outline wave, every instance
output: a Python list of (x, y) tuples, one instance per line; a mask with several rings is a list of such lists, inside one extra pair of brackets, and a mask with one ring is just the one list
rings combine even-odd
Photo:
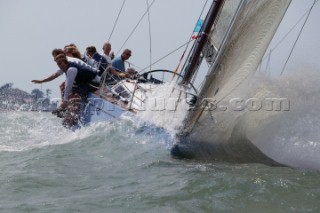
[(113, 122), (105, 122), (95, 123), (91, 125), (77, 129), (73, 131), (65, 128), (61, 124), (61, 119), (57, 118), (49, 113), (43, 112), (8, 112), (0, 114), (0, 136), (0, 152), (5, 151), (9, 152), (16, 151), (25, 151), (37, 148), (48, 146), (66, 144), (76, 142), (81, 142), (85, 143), (94, 139), (101, 141), (128, 141), (141, 144), (151, 143), (154, 141), (163, 144), (167, 147), (171, 146), (171, 139), (165, 129), (155, 126), (147, 122), (140, 120), (133, 116), (125, 115), (120, 119)]

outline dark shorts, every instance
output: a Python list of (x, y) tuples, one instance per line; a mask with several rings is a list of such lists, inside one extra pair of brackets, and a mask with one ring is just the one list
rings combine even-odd
[(99, 85), (100, 86), (98, 82), (93, 82), (95, 81), (91, 82), (90, 82), (87, 84), (74, 86), (72, 89), (72, 93), (75, 94), (76, 94), (76, 93), (80, 95), (80, 97), (87, 97), (88, 93), (93, 92), (94, 92), (99, 89)]

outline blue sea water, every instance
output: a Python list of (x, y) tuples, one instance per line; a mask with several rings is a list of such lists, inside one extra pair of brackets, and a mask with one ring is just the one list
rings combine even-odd
[(89, 212), (93, 213), (112, 212), (239, 212), (320, 212), (320, 173), (316, 171), (307, 171), (297, 170), (285, 167), (274, 167), (258, 164), (233, 164), (221, 162), (208, 162), (178, 159), (172, 157), (169, 150), (173, 141), (170, 134), (163, 129), (145, 123), (129, 116), (117, 121), (97, 124), (74, 131), (67, 130), (61, 126), (61, 120), (48, 113), (40, 112), (1, 112), (0, 117), (0, 213), (45, 212)]

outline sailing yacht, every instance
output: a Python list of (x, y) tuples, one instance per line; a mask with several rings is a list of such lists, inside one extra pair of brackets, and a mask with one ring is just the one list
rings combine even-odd
[(275, 93), (271, 85), (262, 85), (251, 86), (255, 84), (251, 80), (259, 68), (273, 38), (290, 5), (291, 0), (218, 0), (213, 2), (204, 23), (201, 31), (184, 72), (180, 85), (188, 91), (186, 84), (202, 76), (197, 76), (200, 62), (205, 59), (209, 66), (209, 70), (197, 95), (195, 105), (188, 112), (177, 135), (177, 140), (171, 151), (173, 156), (210, 160), (220, 160), (241, 163), (262, 163), (275, 166), (286, 166), (307, 169), (320, 169), (320, 144), (314, 141), (318, 140), (314, 135), (314, 130), (306, 129), (302, 136), (296, 136), (290, 128), (292, 124), (307, 116), (312, 116), (310, 112), (304, 111), (298, 114), (285, 93), (279, 91)]
[[(176, 129), (175, 142), (171, 150), (172, 156), (209, 160), (219, 160), (240, 163), (261, 163), (274, 166), (286, 166), (307, 169), (320, 169), (320, 145), (316, 134), (318, 128), (303, 128), (303, 132), (299, 136), (289, 127), (299, 121), (308, 120), (304, 126), (312, 124), (318, 127), (319, 121), (308, 117), (318, 118), (316, 109), (306, 112), (308, 106), (293, 104), (287, 92), (274, 87), (272, 82), (267, 79), (257, 82), (253, 76), (259, 71), (266, 57), (270, 57), (267, 52), (271, 52), (270, 44), (278, 30), (283, 19), (290, 8), (291, 0), (213, 0), (201, 27), (200, 31), (195, 38), (194, 44), (183, 67), (182, 73), (166, 70), (155, 70), (142, 73), (135, 80), (130, 79), (122, 80), (110, 88), (100, 87), (98, 91), (89, 95), (87, 103), (83, 105), (81, 112), (81, 121), (83, 125), (101, 121), (108, 121), (120, 117), (124, 112), (142, 115), (137, 112), (146, 111), (146, 104), (153, 94), (162, 89), (159, 85), (164, 83), (164, 78), (158, 79), (153, 76), (154, 72), (169, 73), (171, 77), (165, 78), (174, 83), (171, 94), (167, 95), (167, 99), (175, 97), (176, 112), (169, 112), (177, 114), (187, 107), (181, 105), (188, 105), (180, 125)], [(203, 74), (199, 70), (203, 61), (208, 64), (207, 74)], [(156, 113), (147, 114), (151, 120)], [(199, 87), (195, 88), (195, 82), (201, 82)], [(290, 59), (291, 51), (287, 58), (286, 62)], [(310, 9), (310, 13), (317, 0)], [(292, 51), (296, 45), (292, 44)], [(320, 105), (316, 102), (313, 106)]]

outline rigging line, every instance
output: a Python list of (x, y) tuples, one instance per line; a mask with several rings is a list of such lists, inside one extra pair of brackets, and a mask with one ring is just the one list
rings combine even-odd
[(123, 2), (117, 17), (112, 30), (108, 39), (109, 43), (110, 41), (110, 40), (114, 31), (114, 30), (116, 26), (121, 13), (123, 8), (126, 1), (127, 0), (123, 0)]
[(318, 1), (319, 0), (314, 0), (314, 2), (308, 13), (308, 14), (298, 35), (297, 39), (296, 39), (294, 44), (291, 50), (284, 66), (280, 74), (280, 76), (282, 75), (292, 55), (298, 41), (299, 40), (305, 26), (308, 20), (313, 9), (315, 5)]
[(270, 72), (268, 73), (270, 73), (271, 71), (270, 67), (271, 57), (273, 49), (270, 49), (270, 50), (267, 63), (266, 69), (266, 73)]
[[(201, 82), (197, 88), (199, 90), (203, 87), (206, 79), (209, 73), (210, 69), (209, 69), (211, 65), (207, 62), (208, 63), (206, 63), (208, 67), (208, 71), (207, 71), (206, 76), (203, 80), (202, 82), (201, 80)], [(194, 78), (192, 83), (194, 84), (194, 83), (196, 79)]]
[[(280, 44), (288, 37), (295, 28), (303, 19), (307, 14), (309, 12), (307, 11), (296, 23), (288, 32), (273, 48), (271, 49), (273, 50), (277, 49)], [(262, 60), (263, 62), (266, 58), (266, 57), (270, 57), (268, 56), (267, 56)]]
[[(157, 63), (167, 57), (180, 49), (191, 42), (193, 40), (190, 40), (188, 41), (174, 50), (170, 52), (156, 61), (151, 64), (150, 66), (151, 66)], [(145, 71), (149, 66), (148, 64), (148, 66), (141, 70), (139, 73)]]
[(129, 64), (129, 68), (131, 66), (135, 68), (136, 69), (142, 70), (140, 69), (142, 68), (138, 66), (132, 63), (132, 62), (127, 61), (125, 62)]
[(151, 22), (150, 18), (149, 5), (149, 0), (146, 0), (147, 9), (148, 13), (148, 17), (149, 29), (149, 45), (150, 51), (149, 49), (150, 53), (149, 60), (150, 64), (150, 68), (149, 68), (151, 71), (152, 67), (151, 69), (152, 57), (152, 43), (151, 28)]
[[(281, 40), (280, 38), (280, 41), (271, 49), (273, 50), (277, 49), (280, 44), (287, 38), (296, 27), (303, 19), (309, 12), (310, 9), (306, 11), (296, 23), (288, 32), (288, 33), (285, 34)], [(261, 60), (263, 61), (268, 57), (270, 56), (266, 56)], [(319, 0), (316, 0), (316, 4), (318, 1)]]
[[(208, 2), (208, 0), (206, 0), (205, 4), (204, 5), (197, 21), (198, 23), (198, 19), (199, 21), (203, 13)], [(186, 62), (185, 62), (179, 73), (180, 74), (182, 73), (182, 69), (183, 71), (186, 65)], [(188, 54), (187, 58), (189, 58), (189, 57), (191, 53), (191, 50)], [(188, 48), (189, 44), (188, 44), (185, 49), (185, 52)], [(195, 31), (193, 31), (190, 37), (191, 39), (192, 37), (192, 36), (194, 32)], [(195, 26), (196, 28), (197, 24), (197, 22)], [(201, 26), (200, 33), (202, 28)]]
[(126, 43), (132, 35), (143, 19), (144, 17), (148, 12), (150, 8), (153, 4), (155, 1), (156, 0), (153, 0), (151, 4), (149, 6), (147, 10), (142, 16), (137, 24), (131, 32), (123, 44), (119, 50), (116, 55), (120, 54), (119, 53), (122, 49)]

